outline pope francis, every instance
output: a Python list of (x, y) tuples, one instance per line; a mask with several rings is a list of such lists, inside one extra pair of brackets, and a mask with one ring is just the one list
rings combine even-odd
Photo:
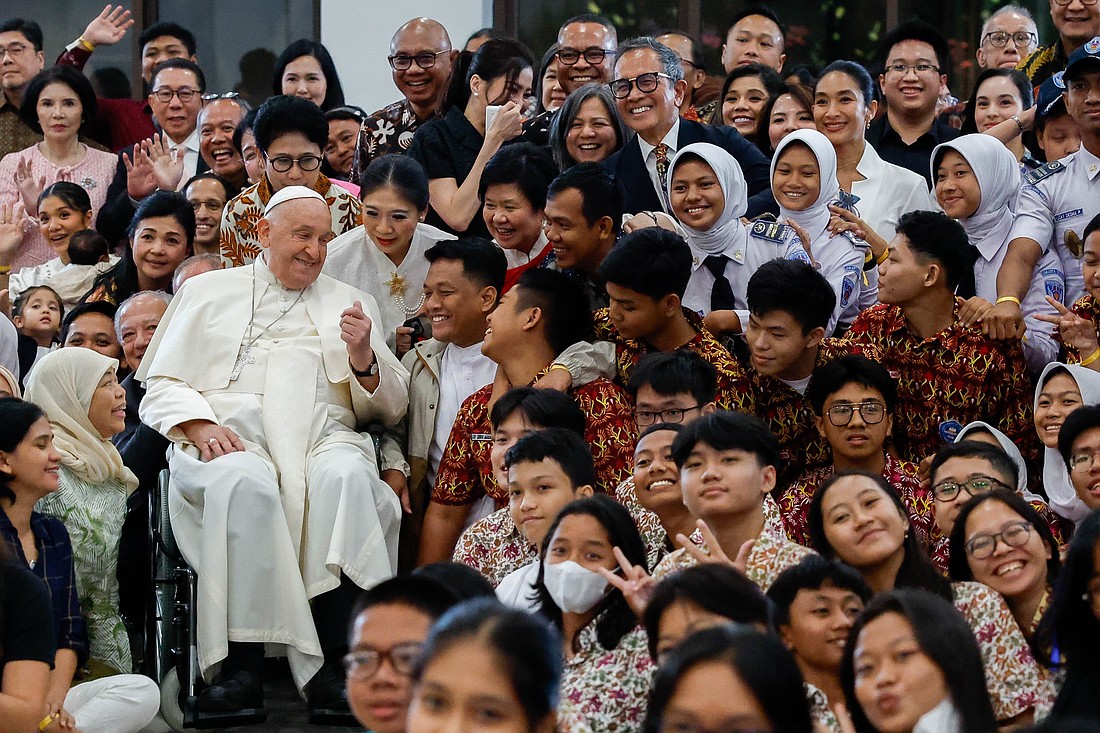
[(295, 186), (281, 189), (271, 199), (257, 228), (264, 256), (244, 267), (205, 273), (188, 281), (167, 310), (137, 374), (148, 389), (139, 411), (143, 421), (170, 439), (170, 519), (180, 550), (198, 575), (197, 629), (200, 670), (211, 685), (198, 696), (197, 710), (215, 715), (263, 706), (262, 665), (264, 654), (288, 656), (295, 681), (315, 713), (345, 708), (340, 658), (345, 651), (347, 620), (357, 588), (367, 588), (394, 574), (402, 500), (380, 479), (372, 441), (356, 431), (367, 423), (395, 424), (407, 411), (409, 375), (372, 324), (380, 321), (373, 297), (321, 273), (331, 232), (331, 216), (324, 198), (309, 189)]

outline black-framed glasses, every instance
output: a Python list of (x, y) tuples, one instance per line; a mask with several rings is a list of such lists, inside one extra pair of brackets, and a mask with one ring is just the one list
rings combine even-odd
[(566, 65), (573, 65), (577, 63), (582, 56), (588, 64), (595, 66), (603, 63), (607, 54), (607, 50), (594, 46), (581, 50), (569, 47), (564, 47), (555, 54), (560, 62)]
[(650, 93), (657, 89), (660, 79), (663, 78), (673, 82), (673, 78), (661, 72), (647, 72), (632, 78), (623, 78), (614, 80), (608, 84), (614, 97), (618, 99), (623, 99), (628, 97), (635, 85), (640, 93)]
[(388, 57), (388, 62), (393, 69), (400, 71), (410, 69), (414, 61), (419, 68), (424, 69), (433, 68), (436, 64), (438, 56), (443, 54), (450, 53), (450, 49), (434, 52), (424, 52), (413, 55), (405, 54), (396, 54)]
[(933, 494), (936, 499), (942, 501), (952, 501), (961, 491), (965, 491), (970, 498), (985, 493), (997, 488), (1008, 488), (1005, 484), (998, 480), (988, 476), (976, 476), (964, 482), (945, 481), (933, 486)]
[[(1064, 7), (1070, 5), (1074, 0), (1053, 0), (1056, 5)], [(1082, 5), (1091, 6), (1097, 4), (1097, 0), (1081, 0)]]
[(940, 68), (934, 65), (925, 63), (912, 65), (898, 63), (885, 66), (885, 70), (889, 73), (892, 73), (903, 76), (911, 70), (915, 72), (918, 76), (934, 73), (939, 74)]
[(277, 172), (288, 172), (296, 163), (302, 171), (310, 172), (319, 169), (322, 162), (322, 158), (316, 155), (308, 154), (297, 158), (282, 155), (267, 159), (271, 168)]
[(417, 658), (423, 645), (418, 642), (409, 642), (396, 645), (386, 652), (373, 649), (364, 649), (351, 652), (344, 656), (342, 660), (347, 676), (351, 678), (363, 680), (374, 676), (380, 669), (383, 661), (388, 659), (396, 672), (403, 675), (411, 675)]
[(201, 99), (205, 102), (226, 99), (233, 99), (235, 100), (240, 98), (240, 93), (234, 91), (223, 93), (210, 93), (201, 95)]
[(987, 40), (992, 47), (1001, 48), (1005, 47), (1010, 39), (1017, 48), (1025, 48), (1038, 41), (1036, 33), (1022, 31), (1011, 33), (1000, 31), (987, 32), (982, 41), (983, 45)]
[(1027, 543), (1033, 528), (1029, 522), (1025, 521), (1008, 523), (1000, 532), (984, 535), (975, 535), (965, 546), (968, 554), (975, 559), (981, 560), (989, 557), (994, 553), (998, 541), (1002, 541), (1008, 547), (1021, 547)]
[(834, 405), (826, 411), (829, 421), (833, 426), (842, 427), (849, 425), (854, 414), (858, 411), (864, 423), (870, 425), (878, 424), (884, 419), (886, 412), (885, 404), (876, 400), (868, 400), (858, 403), (843, 403)]
[(10, 55), (14, 59), (22, 56), (31, 46), (23, 43), (16, 42), (5, 46), (0, 46), (0, 60), (6, 55)]
[(189, 103), (200, 91), (187, 87), (183, 87), (179, 89), (173, 89), (162, 87), (152, 92), (150, 96), (156, 97), (161, 103), (170, 103), (174, 96), (178, 96), (181, 103)]
[(674, 408), (658, 411), (645, 411), (635, 410), (634, 415), (637, 425), (642, 426), (648, 426), (659, 422), (674, 423), (681, 423), (686, 412), (702, 408), (703, 404), (699, 404), (685, 408)]

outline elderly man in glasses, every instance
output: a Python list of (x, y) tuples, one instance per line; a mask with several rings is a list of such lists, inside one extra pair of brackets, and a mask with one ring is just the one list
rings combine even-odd
[(1038, 34), (1035, 21), (1028, 10), (1016, 5), (1008, 5), (999, 9), (989, 17), (982, 27), (979, 45), (976, 51), (977, 62), (982, 69), (999, 68), (1014, 68), (1038, 48)]
[(1059, 37), (1051, 43), (1040, 47), (1029, 55), (1018, 67), (1027, 74), (1033, 85), (1037, 87), (1057, 72), (1065, 68), (1072, 52), (1100, 34), (1100, 7), (1097, 0), (1049, 0), (1051, 19)]
[(447, 31), (439, 22), (429, 18), (419, 17), (408, 21), (398, 29), (391, 40), (389, 61), (395, 84), (404, 97), (368, 116), (361, 124), (351, 167), (350, 180), (358, 185), (360, 175), (374, 158), (391, 153), (404, 153), (420, 125), (440, 115), (454, 63), (459, 52), (453, 49)]
[(279, 95), (269, 99), (258, 109), (253, 130), (257, 145), (266, 160), (266, 170), (257, 183), (245, 189), (225, 206), (222, 216), (220, 232), (221, 256), (235, 267), (255, 261), (261, 249), (257, 223), (263, 215), (263, 210), (274, 194), (288, 186), (303, 186), (317, 192), (325, 198), (330, 210), (332, 235), (341, 235), (360, 224), (360, 202), (356, 197), (334, 183), (320, 171), (323, 151), (328, 141), (329, 126), (323, 111), (307, 100), (287, 95)]

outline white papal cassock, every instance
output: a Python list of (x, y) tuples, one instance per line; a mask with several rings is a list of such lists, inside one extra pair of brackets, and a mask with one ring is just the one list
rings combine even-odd
[[(198, 575), (198, 659), (205, 678), (211, 681), (228, 652), (228, 641), (266, 643), (268, 654), (287, 654), (299, 689), (318, 671), (323, 659), (308, 600), (339, 585), (341, 571), (363, 589), (394, 575), (401, 510), (397, 496), (379, 477), (372, 441), (355, 430), (367, 423), (395, 424), (406, 413), (409, 374), (389, 350), (380, 329), (372, 329), (371, 344), (379, 364), (380, 384), (372, 395), (352, 376), (345, 344), (340, 338), (340, 313), (358, 300), (374, 324), (379, 322), (377, 305), (369, 295), (323, 275), (303, 291), (286, 290), (260, 258), (253, 265), (203, 274), (189, 280), (167, 310), (137, 374), (149, 390), (139, 409), (142, 420), (174, 442), (169, 451), (171, 524), (181, 551)], [(176, 425), (191, 419), (209, 419), (236, 432), (248, 449), (204, 462)], [(231, 378), (239, 356), (253, 340), (249, 357), (235, 380)]]

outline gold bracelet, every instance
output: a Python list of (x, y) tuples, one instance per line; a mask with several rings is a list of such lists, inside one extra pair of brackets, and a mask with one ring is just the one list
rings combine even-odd
[(1098, 347), (1092, 354), (1080, 362), (1080, 366), (1086, 367), (1097, 361), (1100, 357), (1100, 347)]
[(60, 715), (60, 711), (51, 715), (47, 715), (38, 725), (38, 730), (43, 731), (53, 723)]
[(890, 252), (888, 245), (884, 250), (881, 255), (876, 258), (876, 264), (880, 265), (884, 263), (888, 259)]
[(563, 370), (570, 374), (569, 369), (565, 366), (561, 364), (553, 363), (547, 373), (557, 370)]
[(7, 274), (11, 272), (12, 268), (10, 265), (3, 265), (5, 266), (0, 266), (0, 275)]
[(77, 39), (77, 43), (83, 48), (90, 53), (95, 51), (95, 46), (89, 42), (82, 36)]
[(998, 305), (1004, 302), (1012, 302), (1019, 306), (1021, 305), (1021, 300), (1014, 296), (1001, 296), (996, 300), (995, 305)]

